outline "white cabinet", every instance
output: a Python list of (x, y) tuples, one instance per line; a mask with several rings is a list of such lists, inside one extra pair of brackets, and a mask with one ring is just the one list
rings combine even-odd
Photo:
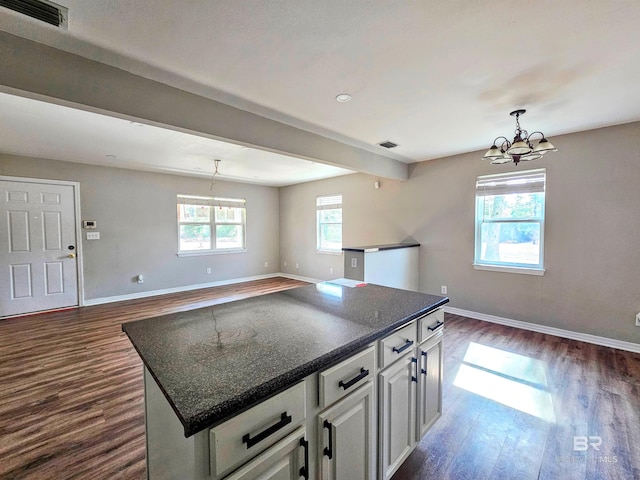
[(435, 335), (419, 345), (419, 363), (418, 390), (417, 404), (418, 410), (418, 419), (416, 441), (419, 442), (436, 420), (441, 416), (442, 410), (442, 387), (443, 365), (443, 352), (442, 345), (443, 333), (441, 329)]
[(362, 385), (375, 376), (375, 346), (372, 346), (330, 368), (319, 373), (319, 400), (320, 408), (325, 408), (352, 392), (358, 387)]
[(229, 476), (224, 480), (298, 480), (302, 478), (309, 479), (309, 444), (305, 437), (305, 427), (300, 427), (293, 433), (280, 441)]
[(375, 478), (375, 472), (376, 450), (375, 446), (374, 383), (370, 380), (353, 392), (318, 415), (318, 451), (320, 479), (325, 480), (370, 480)]
[(209, 430), (210, 446), (210, 462), (211, 480), (219, 479), (228, 473), (276, 442), (295, 429), (295, 427), (303, 422), (306, 416), (305, 382), (301, 382), (221, 424)]
[[(442, 346), (444, 314), (442, 310), (437, 310), (393, 332), (379, 342), (380, 362), (383, 369), (379, 374), (379, 443), (378, 448), (380, 479), (388, 480), (410, 454), (421, 439), (442, 413), (442, 374), (443, 359)], [(421, 343), (416, 347), (416, 339), (420, 339)]]
[(415, 444), (416, 416), (416, 387), (417, 379), (416, 374), (417, 360), (414, 355), (415, 349), (411, 351), (379, 374), (379, 425), (380, 433), (379, 448), (380, 476), (384, 479), (389, 479), (411, 452)]

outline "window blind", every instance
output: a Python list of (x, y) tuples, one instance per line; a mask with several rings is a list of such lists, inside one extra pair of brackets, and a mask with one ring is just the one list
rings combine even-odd
[(317, 210), (335, 209), (342, 208), (342, 195), (333, 195), (329, 196), (321, 196), (317, 197)]
[(189, 195), (178, 194), (177, 197), (177, 204), (199, 205), (203, 205), (221, 207), (246, 208), (246, 199), (240, 199), (217, 197), (213, 197)]
[(536, 193), (545, 192), (546, 169), (539, 169), (515, 173), (481, 176), (477, 178), (476, 189), (476, 196), (487, 196), (513, 194)]

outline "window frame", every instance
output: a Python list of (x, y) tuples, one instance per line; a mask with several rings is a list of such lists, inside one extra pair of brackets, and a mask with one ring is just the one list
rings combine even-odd
[[(342, 254), (343, 225), (342, 208), (343, 210), (342, 194), (332, 194), (330, 195), (318, 195), (316, 198), (316, 249), (317, 253), (330, 254)], [(322, 242), (322, 225), (337, 225), (340, 224), (340, 247), (333, 249), (321, 248)], [(324, 210), (335, 210), (339, 209), (341, 213), (341, 218), (340, 222), (321, 222), (321, 212)]]
[[(546, 216), (546, 168), (516, 172), (478, 176), (476, 181), (475, 208), (474, 269), (483, 270), (536, 275), (544, 275), (544, 243)], [(489, 261), (481, 259), (482, 249), (482, 227), (486, 224), (516, 224), (518, 223), (533, 223), (539, 225), (538, 251), (538, 264), (500, 261)], [(492, 190), (495, 196), (502, 195), (533, 193), (542, 193), (541, 215), (505, 219), (501, 218), (488, 220), (484, 218), (484, 200)], [(486, 188), (486, 186), (495, 180), (498, 187)], [(511, 181), (513, 186), (505, 186), (507, 181)]]
[[(247, 236), (246, 217), (246, 199), (226, 197), (215, 197), (187, 194), (177, 194), (177, 226), (178, 256), (191, 256), (247, 252), (246, 240)], [(185, 250), (181, 249), (181, 225), (208, 225), (211, 230), (211, 249), (199, 249)], [(237, 225), (242, 227), (242, 247), (224, 248), (218, 248), (217, 227), (222, 225)], [(201, 206), (206, 206), (210, 208), (208, 222), (204, 221), (197, 222), (181, 220), (180, 205)], [(241, 220), (234, 222), (216, 220), (215, 207), (225, 207), (241, 209)]]

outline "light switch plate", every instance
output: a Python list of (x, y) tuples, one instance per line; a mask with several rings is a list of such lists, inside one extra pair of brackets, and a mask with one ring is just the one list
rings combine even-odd
[(87, 240), (96, 240), (100, 239), (100, 232), (86, 232), (86, 236)]

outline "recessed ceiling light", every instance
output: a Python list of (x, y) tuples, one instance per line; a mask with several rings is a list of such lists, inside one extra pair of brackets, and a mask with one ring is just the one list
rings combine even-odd
[(107, 153), (106, 158), (113, 159), (117, 158), (117, 156), (113, 154), (108, 154)]
[(138, 122), (132, 121), (130, 123), (135, 126), (142, 127), (146, 125), (143, 124)]
[(350, 96), (352, 95), (345, 93), (344, 93), (337, 95), (336, 98), (337, 101), (343, 103), (350, 101), (352, 97)]

